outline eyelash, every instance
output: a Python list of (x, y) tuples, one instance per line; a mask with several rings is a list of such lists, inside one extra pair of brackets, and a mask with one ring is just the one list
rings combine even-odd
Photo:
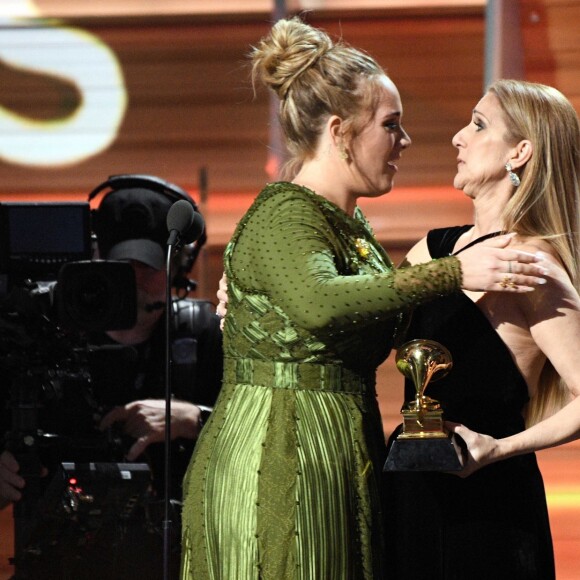
[(386, 123), (382, 126), (386, 129), (391, 130), (398, 130), (400, 129), (400, 125), (397, 123), (392, 123), (388, 122), (390, 123)]
[(484, 127), (483, 123), (480, 122), (482, 121), (477, 120), (473, 120), (474, 125), (477, 127), (476, 132), (480, 131), (485, 128)]

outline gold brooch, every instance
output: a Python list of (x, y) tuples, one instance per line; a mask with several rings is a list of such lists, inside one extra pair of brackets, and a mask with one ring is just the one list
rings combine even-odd
[(357, 251), (359, 255), (362, 259), (367, 259), (370, 253), (370, 246), (367, 240), (363, 238), (357, 238), (355, 241), (355, 246)]

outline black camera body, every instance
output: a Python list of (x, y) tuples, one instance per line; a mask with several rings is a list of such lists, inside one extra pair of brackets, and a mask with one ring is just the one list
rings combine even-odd
[[(106, 441), (96, 428), (94, 418), (102, 409), (93, 391), (92, 369), (95, 352), (87, 340), (91, 332), (131, 328), (136, 322), (136, 287), (134, 271), (128, 262), (90, 261), (92, 251), (89, 203), (4, 203), (0, 205), (0, 376), (3, 387), (0, 394), (4, 407), (0, 412), (12, 426), (5, 435), (5, 444), (20, 460), (23, 474), (34, 477), (38, 469), (37, 455), (47, 448), (63, 445), (65, 441), (84, 445), (89, 455), (102, 451), (105, 457), (118, 442)], [(64, 419), (59, 426), (62, 432), (56, 434), (44, 424), (43, 415), (50, 415), (50, 409), (57, 409)]]
[(133, 270), (127, 262), (91, 261), (92, 249), (89, 202), (57, 202), (53, 203), (0, 203), (0, 307), (3, 311), (12, 309), (24, 316), (46, 315), (58, 325), (81, 331), (113, 330), (130, 328), (135, 324), (136, 314), (135, 296), (136, 290)]
[(2, 202), (0, 208), (0, 295), (8, 293), (13, 285), (25, 278), (36, 280), (55, 280), (61, 266), (66, 263), (91, 258), (90, 206), (87, 202), (29, 203)]
[[(123, 463), (133, 441), (118, 424), (101, 431), (100, 420), (113, 406), (125, 404), (139, 393), (156, 393), (163, 380), (161, 348), (169, 331), (157, 332), (146, 346), (118, 344), (105, 331), (131, 329), (137, 324), (137, 291), (134, 267), (128, 260), (136, 260), (160, 271), (168, 232), (165, 216), (174, 202), (184, 200), (197, 207), (185, 191), (151, 176), (123, 175), (109, 178), (89, 195), (89, 202), (102, 191), (108, 190), (95, 211), (86, 203), (0, 203), (0, 414), (4, 420), (4, 446), (16, 457), (26, 484), (21, 501), (14, 503), (16, 577), (52, 578), (50, 570), (68, 570), (77, 579), (78, 549), (82, 544), (87, 561), (95, 562), (95, 577), (103, 577), (102, 569), (110, 565), (93, 549), (106, 547), (115, 563), (134, 537), (140, 547), (144, 537), (155, 547), (162, 524), (156, 509), (161, 478), (159, 449), (147, 449), (151, 465)], [(204, 241), (203, 237), (179, 248), (171, 263), (176, 273), (171, 283), (184, 299), (195, 284), (187, 276)], [(195, 358), (177, 363), (174, 376), (185, 384), (192, 385)], [(133, 241), (132, 253), (148, 251), (156, 261), (155, 265), (127, 252), (115, 254), (108, 250)], [(182, 308), (185, 316), (174, 319), (199, 322), (207, 309)], [(143, 305), (147, 312), (165, 307), (165, 301)], [(189, 352), (197, 353), (197, 338), (188, 337)], [(117, 256), (124, 261), (92, 259), (98, 253), (109, 258)], [(156, 243), (160, 251), (151, 251)]]

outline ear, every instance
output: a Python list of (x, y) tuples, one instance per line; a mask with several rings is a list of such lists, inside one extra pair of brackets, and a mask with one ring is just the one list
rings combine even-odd
[(326, 130), (334, 146), (337, 147), (340, 145), (342, 140), (344, 136), (342, 127), (343, 123), (342, 119), (335, 115), (331, 115), (327, 121), (326, 126)]
[(514, 170), (523, 167), (529, 160), (532, 156), (533, 152), (533, 146), (530, 140), (522, 140), (512, 149), (512, 155), (509, 160), (509, 162)]

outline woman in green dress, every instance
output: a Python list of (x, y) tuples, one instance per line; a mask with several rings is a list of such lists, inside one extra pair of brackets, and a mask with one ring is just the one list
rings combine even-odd
[[(401, 153), (412, 143), (402, 126), (402, 105), (395, 85), (372, 58), (340, 41), (335, 43), (324, 33), (294, 18), (279, 21), (252, 52), (254, 80), (260, 79), (280, 97), (280, 118), (292, 159), (287, 169), (292, 180), (266, 185), (239, 224), (225, 252), (224, 265), (228, 280), (228, 314), (224, 327), (224, 378), (220, 397), (198, 441), (184, 483), (182, 578), (187, 579), (267, 579), (342, 580), (382, 578), (384, 574), (378, 483), (384, 460), (384, 436), (375, 390), (375, 370), (388, 355), (407, 310), (416, 305), (462, 288), (525, 293), (541, 282), (538, 257), (508, 249), (509, 237), (498, 237), (455, 256), (396, 271), (355, 203), (359, 197), (375, 197), (390, 192)], [(515, 273), (513, 287), (501, 287), (510, 259)]]

